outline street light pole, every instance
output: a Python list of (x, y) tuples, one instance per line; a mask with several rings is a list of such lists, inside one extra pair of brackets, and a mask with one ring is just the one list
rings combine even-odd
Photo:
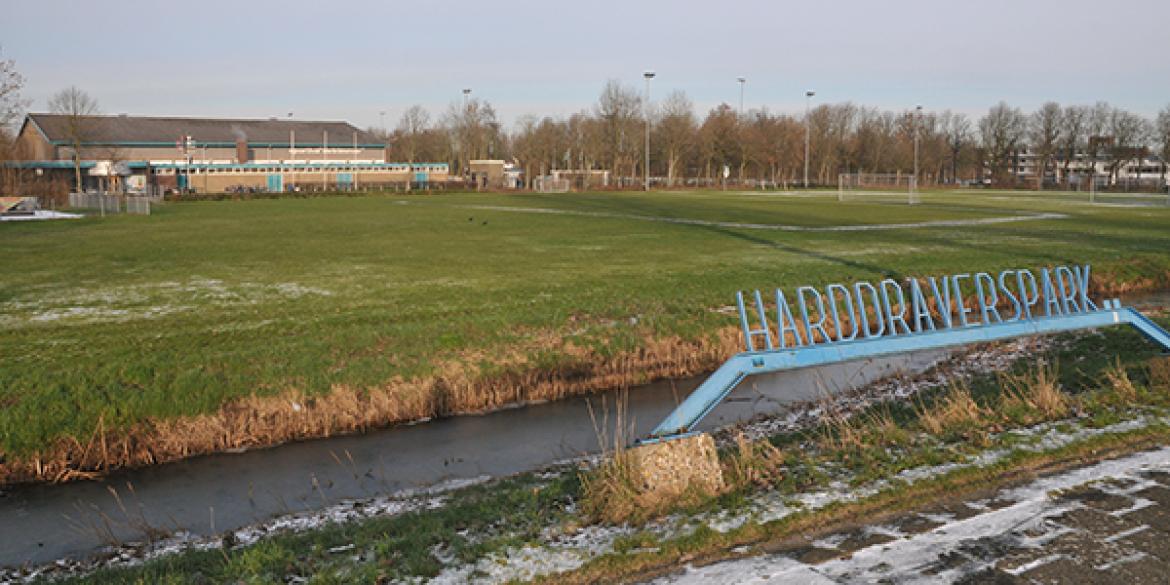
[(922, 124), (922, 105), (916, 105), (914, 108), (914, 178), (910, 184), (910, 205), (914, 205), (918, 200), (918, 143), (922, 134), (920, 127)]
[(645, 128), (644, 159), (644, 190), (649, 192), (650, 188), (649, 175), (650, 153), (650, 120), (649, 116), (650, 96), (650, 82), (655, 76), (655, 72), (651, 71), (645, 71), (643, 75), (646, 86), (645, 103), (643, 108)]
[(740, 86), (739, 114), (740, 119), (743, 115), (744, 105), (744, 89), (746, 81), (746, 77), (741, 76), (736, 78)]
[(806, 98), (805, 131), (806, 129), (804, 156), (803, 185), (806, 190), (809, 186), (809, 167), (810, 145), (810, 110), (811, 98), (815, 95), (815, 91), (809, 90), (805, 93)]
[(916, 105), (914, 109), (914, 187), (918, 187), (918, 136), (921, 132), (917, 129), (922, 120), (922, 105)]
[[(462, 92), (464, 99), (463, 115), (467, 118), (469, 111), (469, 97), (472, 90), (471, 88), (463, 88)], [(470, 161), (470, 152), (467, 153), (467, 167), (460, 169), (465, 178), (468, 176)], [(460, 146), (466, 151), (467, 149), (467, 145), (465, 142)], [(458, 162), (462, 165), (462, 161)]]

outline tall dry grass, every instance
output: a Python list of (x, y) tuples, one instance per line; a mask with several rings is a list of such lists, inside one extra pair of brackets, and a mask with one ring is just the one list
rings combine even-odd
[(1151, 358), (1147, 364), (1148, 378), (1151, 389), (1163, 393), (1170, 393), (1170, 357), (1166, 356)]
[(647, 505), (656, 506), (657, 502), (647, 502), (643, 486), (639, 485), (640, 474), (637, 465), (637, 459), (632, 456), (628, 448), (628, 442), (633, 433), (632, 423), (627, 423), (628, 395), (623, 391), (616, 400), (614, 421), (610, 432), (609, 410), (603, 397), (601, 409), (603, 413), (600, 422), (590, 402), (589, 413), (601, 450), (601, 462), (590, 470), (579, 475), (582, 489), (580, 503), (582, 512), (588, 517), (596, 521), (618, 523), (640, 518), (647, 512)]
[(999, 381), (1003, 391), (1001, 406), (1005, 413), (1020, 419), (1024, 422), (1031, 423), (1062, 418), (1070, 414), (1071, 400), (1062, 390), (1055, 365), (1039, 364), (1019, 374), (1008, 373), (1000, 374)]
[(1115, 397), (1124, 403), (1134, 403), (1138, 398), (1138, 388), (1130, 378), (1127, 370), (1118, 359), (1102, 372), (1103, 385), (1110, 390)]
[(877, 447), (891, 447), (905, 442), (911, 436), (907, 430), (898, 425), (888, 410), (873, 410), (866, 412), (850, 415), (839, 411), (826, 413), (817, 442), (818, 449), (828, 452), (838, 452), (846, 455), (865, 451)]
[(965, 382), (959, 382), (951, 385), (944, 395), (928, 408), (920, 400), (915, 407), (920, 425), (929, 433), (936, 436), (942, 436), (973, 429), (979, 426), (986, 412), (972, 397), (970, 389)]
[(741, 433), (736, 438), (736, 447), (723, 462), (724, 477), (730, 487), (737, 488), (755, 487), (764, 488), (772, 487), (784, 479), (785, 456), (783, 452), (767, 440), (751, 441)]

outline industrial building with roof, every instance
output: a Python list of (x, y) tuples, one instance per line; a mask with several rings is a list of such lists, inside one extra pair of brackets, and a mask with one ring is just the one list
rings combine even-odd
[(75, 183), (75, 152), (79, 154), (83, 190), (98, 190), (114, 184), (118, 190), (156, 195), (173, 191), (191, 192), (325, 190), (343, 190), (379, 186), (442, 183), (448, 181), (447, 163), (388, 163), (386, 143), (346, 122), (281, 119), (232, 119), (130, 116), (126, 115), (74, 116), (59, 114), (32, 113), (27, 115), (17, 135), (14, 166)]

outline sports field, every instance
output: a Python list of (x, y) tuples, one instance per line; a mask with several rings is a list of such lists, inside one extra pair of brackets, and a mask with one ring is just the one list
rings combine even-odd
[(457, 194), (177, 203), (156, 206), (154, 215), (1, 225), (0, 324), (0, 481), (65, 478), (78, 469), (145, 463), (225, 448), (261, 444), (582, 391), (707, 368), (734, 348), (734, 315), (726, 309), (738, 289), (1091, 262), (1096, 277), (1144, 288), (1165, 287), (1170, 273), (1170, 209), (1161, 198), (1128, 198), (1091, 206), (1083, 194), (924, 192), (919, 205), (904, 205), (904, 195), (852, 195), (842, 204), (835, 191), (800, 195), (757, 192), (616, 193), (539, 195)]

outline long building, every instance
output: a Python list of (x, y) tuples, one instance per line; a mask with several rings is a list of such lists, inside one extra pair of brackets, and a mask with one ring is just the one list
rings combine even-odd
[(286, 119), (228, 119), (115, 115), (83, 117), (32, 112), (25, 117), (16, 141), (16, 166), (72, 184), (75, 180), (74, 152), (80, 153), (82, 190), (114, 189), (137, 193), (253, 191), (342, 190), (394, 185), (424, 187), (449, 180), (448, 164), (387, 162), (387, 146), (374, 135), (341, 121), (306, 121)]
[(1010, 170), (1014, 177), (1021, 182), (1035, 182), (1039, 174), (1044, 171), (1043, 184), (1048, 185), (1068, 185), (1074, 188), (1088, 190), (1092, 181), (1094, 188), (1103, 189), (1114, 187), (1129, 189), (1142, 188), (1160, 190), (1166, 190), (1168, 167), (1158, 153), (1138, 152), (1128, 160), (1114, 161), (1106, 152), (1094, 157), (1082, 151), (1077, 151), (1070, 157), (1063, 153), (1054, 153), (1046, 169), (1042, 168), (1043, 158), (1034, 150), (1022, 148), (1013, 155)]

